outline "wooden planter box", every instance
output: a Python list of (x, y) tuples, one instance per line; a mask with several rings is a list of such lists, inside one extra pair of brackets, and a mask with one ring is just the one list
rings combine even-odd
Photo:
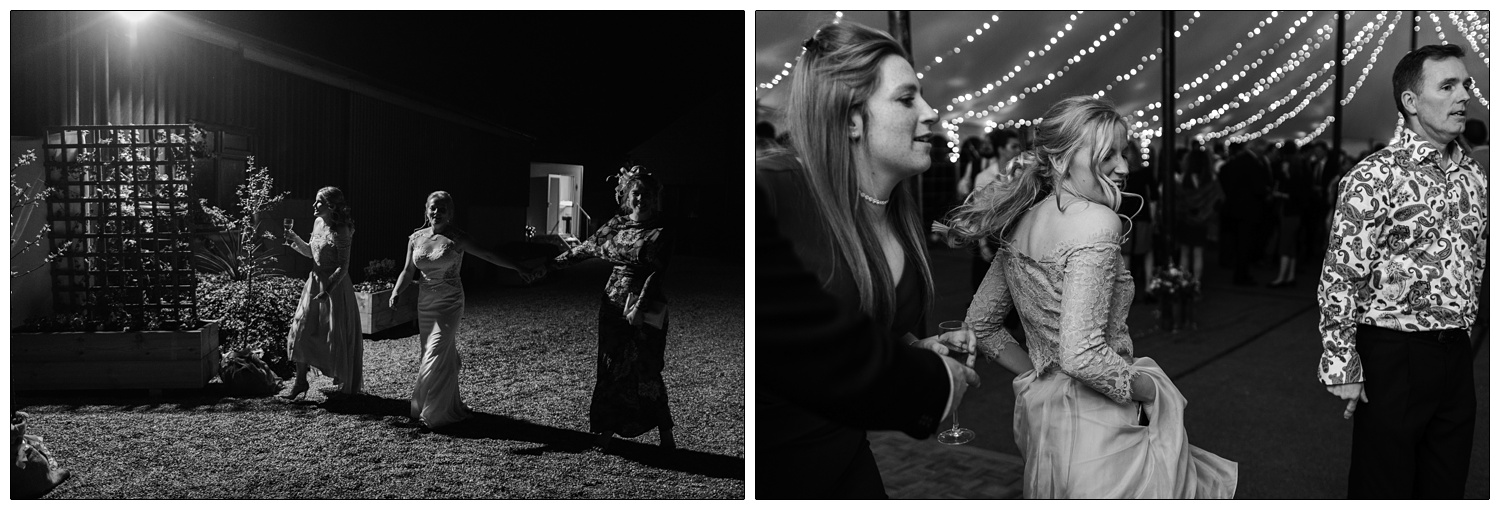
[(203, 329), (178, 331), (19, 333), (11, 333), (12, 388), (23, 390), (157, 389), (201, 388), (217, 374), (220, 364), (218, 322), (209, 322)]
[(418, 294), (417, 285), (413, 284), (408, 286), (401, 298), (397, 308), (393, 309), (388, 306), (390, 296), (393, 289), (389, 289), (375, 292), (355, 292), (356, 300), (359, 305), (361, 329), (363, 334), (372, 334), (416, 319)]

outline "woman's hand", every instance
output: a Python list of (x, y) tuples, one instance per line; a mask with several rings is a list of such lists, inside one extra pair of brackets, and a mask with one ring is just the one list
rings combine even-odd
[(301, 242), (301, 238), (292, 230), (288, 229), (289, 230), (284, 230), (284, 236), (286, 244), (294, 246), (300, 242)]
[(398, 307), (397, 306), (399, 300), (400, 293), (396, 292), (393, 290), (388, 301), (388, 307), (393, 309)]
[(917, 341), (911, 345), (932, 351), (946, 357), (950, 352), (971, 354), (975, 352), (975, 338), (971, 331), (949, 331), (937, 336), (928, 337)]
[(321, 300), (322, 299), (326, 298), (328, 295), (326, 291), (321, 291), (316, 295), (315, 295), (313, 299)]
[(1138, 372), (1131, 380), (1131, 399), (1135, 401), (1144, 402), (1153, 402), (1156, 398), (1156, 386), (1154, 380), (1149, 376), (1143, 373)]

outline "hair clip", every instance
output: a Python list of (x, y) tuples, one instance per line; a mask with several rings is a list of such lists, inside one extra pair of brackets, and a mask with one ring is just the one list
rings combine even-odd
[(812, 35), (812, 36), (805, 40), (802, 45), (804, 52), (812, 52), (817, 51), (820, 47), (817, 40), (818, 37), (821, 33), (821, 28)]

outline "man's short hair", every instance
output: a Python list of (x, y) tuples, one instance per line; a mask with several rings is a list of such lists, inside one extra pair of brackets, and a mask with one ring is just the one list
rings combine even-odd
[(1426, 45), (1406, 54), (1398, 63), (1392, 77), (1393, 89), (1393, 96), (1399, 113), (1406, 117), (1413, 114), (1404, 110), (1402, 99), (1402, 93), (1409, 90), (1420, 95), (1420, 87), (1424, 65), (1427, 60), (1441, 61), (1447, 58), (1462, 58), (1466, 53), (1458, 46), (1450, 43), (1441, 45)]

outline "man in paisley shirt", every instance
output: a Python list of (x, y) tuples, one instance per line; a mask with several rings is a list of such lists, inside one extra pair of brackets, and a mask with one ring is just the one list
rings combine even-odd
[(1348, 487), (1350, 498), (1463, 498), (1472, 448), (1476, 413), (1472, 350), (1468, 332), (1475, 320), (1487, 249), (1488, 179), (1470, 156), (1470, 147), (1461, 139), (1472, 80), (1457, 45), (1427, 45), (1404, 56), (1393, 75), (1394, 97), (1406, 123), (1396, 140), (1359, 163), (1340, 182), (1334, 219), (1318, 293), (1323, 351), (1318, 373), (1329, 392), (1347, 401), (1343, 417), (1353, 417), (1353, 445)]

